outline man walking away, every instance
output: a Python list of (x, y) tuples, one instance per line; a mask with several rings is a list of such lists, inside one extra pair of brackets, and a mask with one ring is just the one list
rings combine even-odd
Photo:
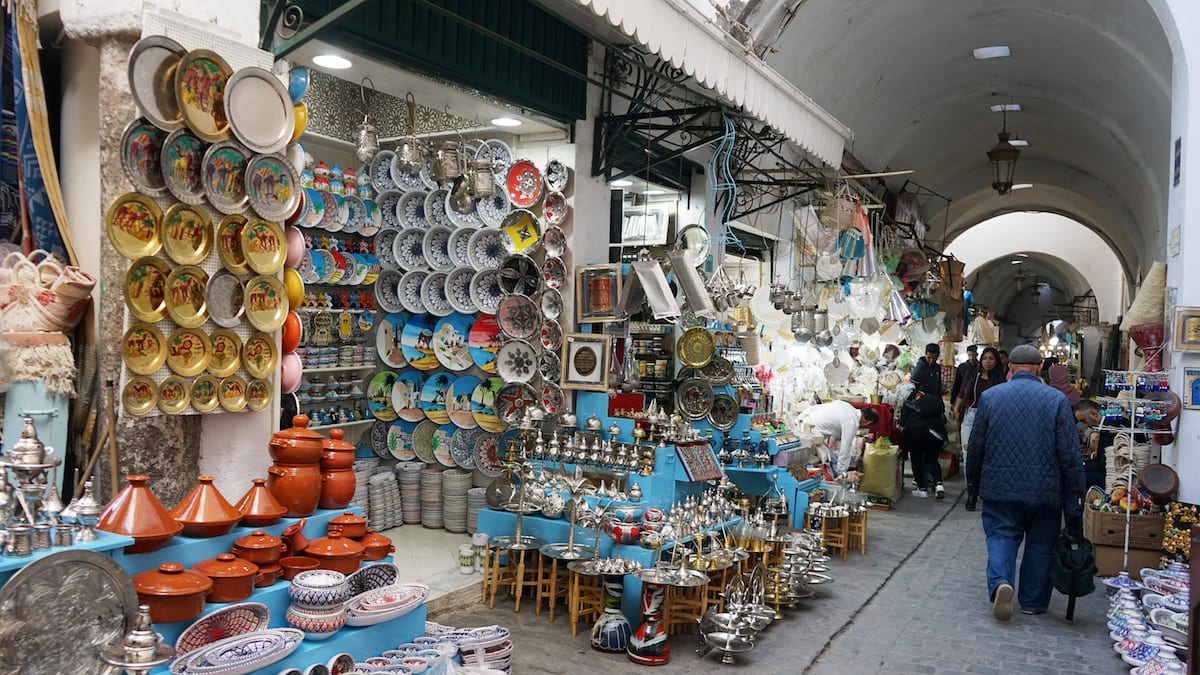
[(933, 487), (936, 499), (943, 499), (945, 494), (938, 460), (946, 439), (944, 421), (945, 406), (942, 398), (941, 369), (937, 362), (941, 348), (934, 342), (926, 346), (925, 355), (914, 367), (911, 377), (914, 390), (902, 407), (901, 420), (905, 449), (912, 461), (914, 480), (917, 486), (912, 492), (913, 496), (921, 498), (929, 497), (927, 487)]
[(1010, 381), (983, 391), (975, 421), (967, 469), (968, 490), (976, 486), (983, 501), (982, 520), (988, 550), (987, 583), (995, 617), (1004, 622), (1012, 617), (1017, 552), (1024, 539), (1024, 551), (1021, 562), (1018, 599), (1023, 614), (1038, 614), (1046, 612), (1052, 590), (1050, 575), (1052, 552), (1064, 514), (1069, 536), (1082, 538), (1082, 505), (1085, 483), (1074, 414), (1064, 394), (1042, 383), (1038, 375), (1042, 358), (1037, 349), (1029, 344), (1014, 348), (1010, 356)]

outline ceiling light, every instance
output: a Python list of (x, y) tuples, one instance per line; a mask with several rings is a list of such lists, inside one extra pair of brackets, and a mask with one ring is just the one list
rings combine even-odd
[(661, 190), (654, 189), (645, 190), (642, 194), (652, 196), (665, 194), (665, 191)]
[(1020, 154), (1020, 150), (1009, 143), (1010, 134), (1006, 129), (1006, 112), (1003, 118), (1002, 131), (998, 133), (998, 143), (986, 152), (993, 169), (993, 180), (992, 187), (1001, 196), (1009, 194), (1013, 186), (1013, 177), (1016, 164)]
[(975, 60), (983, 60), (1008, 57), (1011, 55), (1008, 45), (998, 45), (973, 49), (973, 56)]
[(1020, 139), (1012, 139), (1009, 143), (1015, 147), (1027, 147), (1029, 144), (1028, 140)]
[(1016, 190), (1033, 188), (1035, 184), (1029, 183), (1020, 183), (1014, 184), (1011, 188), (1012, 190)]
[(1028, 258), (1030, 257), (1029, 253), (1021, 252), (1016, 254), (1018, 257), (1023, 258)]
[(349, 59), (336, 54), (328, 53), (314, 56), (312, 60), (315, 65), (325, 68), (337, 70), (351, 69), (352, 63)]
[(522, 121), (509, 117), (498, 117), (491, 120), (491, 124), (500, 127), (516, 127), (521, 125)]
[(995, 104), (990, 106), (990, 110), (993, 112), (1012, 112), (1021, 111), (1022, 109), (1021, 104), (1011, 103), (1005, 104)]
[(621, 188), (630, 187), (634, 184), (629, 180), (617, 180), (612, 182), (609, 184), (613, 187)]
[(1010, 264), (1017, 265), (1021, 264), (1025, 261), (1017, 259), (1019, 260), (1012, 260), (1011, 259)]

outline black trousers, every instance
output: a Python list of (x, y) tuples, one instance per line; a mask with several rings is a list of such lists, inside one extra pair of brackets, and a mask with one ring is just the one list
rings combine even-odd
[[(924, 490), (942, 483), (941, 468), (938, 460), (943, 447), (943, 440), (936, 438), (927, 428), (905, 429), (904, 435), (905, 447), (912, 462), (913, 474), (918, 489)], [(926, 481), (931, 478), (931, 482)]]

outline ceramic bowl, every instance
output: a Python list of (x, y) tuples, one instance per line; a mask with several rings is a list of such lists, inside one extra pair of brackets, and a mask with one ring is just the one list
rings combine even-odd
[(349, 598), (349, 587), (343, 574), (331, 570), (317, 569), (301, 572), (294, 576), (288, 593), (294, 605), (301, 609), (310, 611), (339, 606)]
[(316, 641), (325, 639), (331, 636), (339, 630), (346, 624), (347, 616), (345, 610), (341, 608), (331, 612), (316, 612), (308, 611), (293, 603), (286, 612), (285, 619), (289, 626), (304, 631), (306, 640)]

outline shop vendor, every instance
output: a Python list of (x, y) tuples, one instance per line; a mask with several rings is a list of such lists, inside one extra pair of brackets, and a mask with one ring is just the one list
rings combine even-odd
[(814, 431), (824, 436), (828, 442), (836, 444), (837, 449), (834, 467), (838, 474), (846, 473), (854, 459), (855, 438), (860, 429), (866, 429), (879, 420), (878, 414), (873, 408), (857, 409), (849, 403), (839, 400), (812, 406), (801, 413), (799, 419), (800, 423), (811, 425)]

